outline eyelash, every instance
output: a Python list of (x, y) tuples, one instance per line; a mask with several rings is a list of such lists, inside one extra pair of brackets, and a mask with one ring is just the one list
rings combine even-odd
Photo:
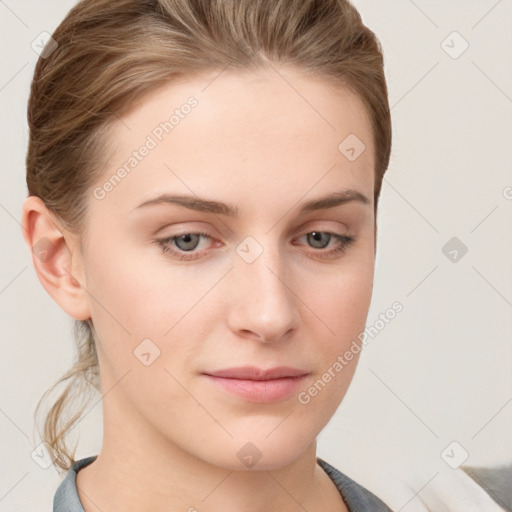
[[(188, 232), (177, 235), (175, 235), (162, 239), (158, 239), (154, 241), (161, 249), (164, 253), (168, 253), (173, 257), (181, 261), (189, 261), (197, 259), (201, 257), (201, 252), (197, 253), (189, 252), (179, 252), (171, 248), (169, 244), (176, 239), (189, 234), (198, 235), (202, 237), (211, 238), (208, 233), (202, 232)], [(347, 235), (342, 235), (326, 231), (312, 231), (305, 233), (302, 236), (313, 233), (323, 233), (330, 234), (334, 239), (338, 241), (340, 245), (334, 249), (327, 251), (320, 249), (312, 251), (321, 253), (321, 257), (330, 258), (330, 257), (343, 254), (352, 243), (355, 242), (355, 238)]]

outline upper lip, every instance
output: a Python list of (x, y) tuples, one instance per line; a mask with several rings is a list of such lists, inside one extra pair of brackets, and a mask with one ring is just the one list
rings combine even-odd
[(296, 368), (285, 366), (281, 366), (268, 369), (263, 369), (252, 366), (244, 366), (224, 369), (211, 372), (204, 372), (208, 375), (218, 377), (251, 380), (269, 380), (281, 378), (302, 376), (307, 374), (308, 372)]

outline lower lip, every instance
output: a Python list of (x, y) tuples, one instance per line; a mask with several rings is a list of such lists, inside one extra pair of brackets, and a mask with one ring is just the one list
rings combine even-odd
[(288, 397), (296, 392), (302, 384), (307, 375), (267, 380), (247, 380), (221, 377), (217, 377), (205, 374), (208, 379), (225, 390), (231, 393), (239, 396), (247, 400), (262, 403), (270, 403), (278, 401)]

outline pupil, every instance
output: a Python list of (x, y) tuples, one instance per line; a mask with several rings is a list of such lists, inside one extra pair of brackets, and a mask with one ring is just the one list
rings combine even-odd
[[(194, 235), (192, 234), (184, 234), (186, 235), (182, 235), (175, 241), (177, 242), (181, 240), (185, 242), (185, 244), (190, 244), (190, 242)], [(195, 248), (193, 247), (186, 246), (185, 248), (179, 247), (182, 250), (189, 250)]]
[[(320, 241), (321, 241), (322, 235), (325, 233), (321, 232), (312, 232), (311, 235), (316, 243)], [(319, 248), (323, 248), (325, 245), (325, 244), (321, 247)]]

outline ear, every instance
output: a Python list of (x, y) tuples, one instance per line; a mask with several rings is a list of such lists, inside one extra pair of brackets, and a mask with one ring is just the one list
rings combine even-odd
[(48, 293), (67, 314), (77, 320), (85, 320), (91, 318), (87, 293), (85, 289), (85, 284), (82, 255), (78, 243), (78, 238), (64, 228), (53, 213), (48, 209), (40, 198), (35, 196), (30, 196), (25, 199), (22, 209), (22, 223), (23, 237), (32, 254), (32, 261), (39, 280)]

